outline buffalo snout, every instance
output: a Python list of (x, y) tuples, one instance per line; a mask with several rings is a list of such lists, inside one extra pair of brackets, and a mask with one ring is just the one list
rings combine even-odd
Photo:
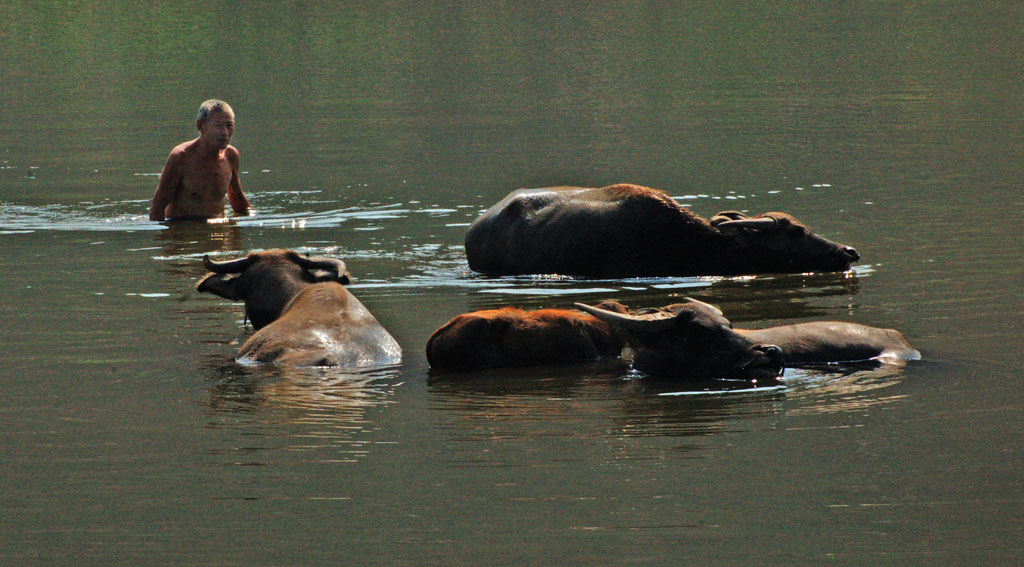
[(751, 362), (741, 369), (741, 376), (756, 382), (772, 382), (782, 375), (785, 367), (785, 360), (783, 348), (772, 344), (755, 344), (751, 349), (754, 356)]

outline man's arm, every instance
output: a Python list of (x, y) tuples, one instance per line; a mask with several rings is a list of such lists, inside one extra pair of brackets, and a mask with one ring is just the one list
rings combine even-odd
[(165, 220), (165, 212), (168, 205), (173, 201), (181, 182), (181, 177), (180, 168), (178, 165), (179, 159), (175, 152), (171, 152), (160, 175), (159, 182), (153, 197), (149, 215), (150, 221), (161, 221)]
[(251, 204), (241, 189), (239, 174), (240, 166), (240, 155), (236, 148), (230, 147), (227, 156), (231, 165), (232, 175), (227, 192), (229, 201), (234, 211), (239, 214), (249, 214), (251, 208)]

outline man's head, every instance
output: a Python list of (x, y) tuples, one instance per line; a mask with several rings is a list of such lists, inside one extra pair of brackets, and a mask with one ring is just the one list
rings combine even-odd
[(221, 149), (227, 148), (234, 131), (234, 114), (232, 108), (225, 102), (215, 99), (210, 99), (201, 104), (197, 118), (197, 128), (200, 132), (200, 136), (212, 146)]

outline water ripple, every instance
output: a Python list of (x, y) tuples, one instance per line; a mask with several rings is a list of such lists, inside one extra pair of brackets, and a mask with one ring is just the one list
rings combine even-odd
[(98, 203), (86, 202), (72, 206), (60, 204), (34, 206), (0, 203), (0, 234), (11, 234), (50, 230), (55, 231), (125, 231), (158, 230), (166, 227), (148, 221), (148, 214), (133, 214), (128, 209), (138, 210), (140, 201), (122, 201), (118, 202)]

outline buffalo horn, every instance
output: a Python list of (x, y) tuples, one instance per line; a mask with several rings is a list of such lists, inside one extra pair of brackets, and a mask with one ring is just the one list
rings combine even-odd
[(346, 264), (341, 260), (333, 258), (310, 258), (301, 256), (296, 254), (293, 259), (301, 268), (308, 270), (325, 270), (333, 272), (339, 277), (344, 275), (347, 269)]
[(737, 228), (759, 230), (770, 230), (775, 228), (777, 224), (776, 218), (768, 217), (760, 217), (758, 218), (746, 219), (740, 220), (726, 221), (718, 224), (716, 228)]
[(235, 260), (223, 261), (215, 261), (210, 259), (209, 255), (204, 255), (203, 262), (205, 268), (211, 272), (220, 274), (229, 273), (241, 273), (250, 266), (253, 261), (252, 257), (247, 257)]
[(675, 319), (678, 315), (659, 311), (641, 315), (624, 314), (579, 303), (574, 303), (576, 307), (610, 324), (638, 334), (651, 334), (670, 329), (675, 325)]

